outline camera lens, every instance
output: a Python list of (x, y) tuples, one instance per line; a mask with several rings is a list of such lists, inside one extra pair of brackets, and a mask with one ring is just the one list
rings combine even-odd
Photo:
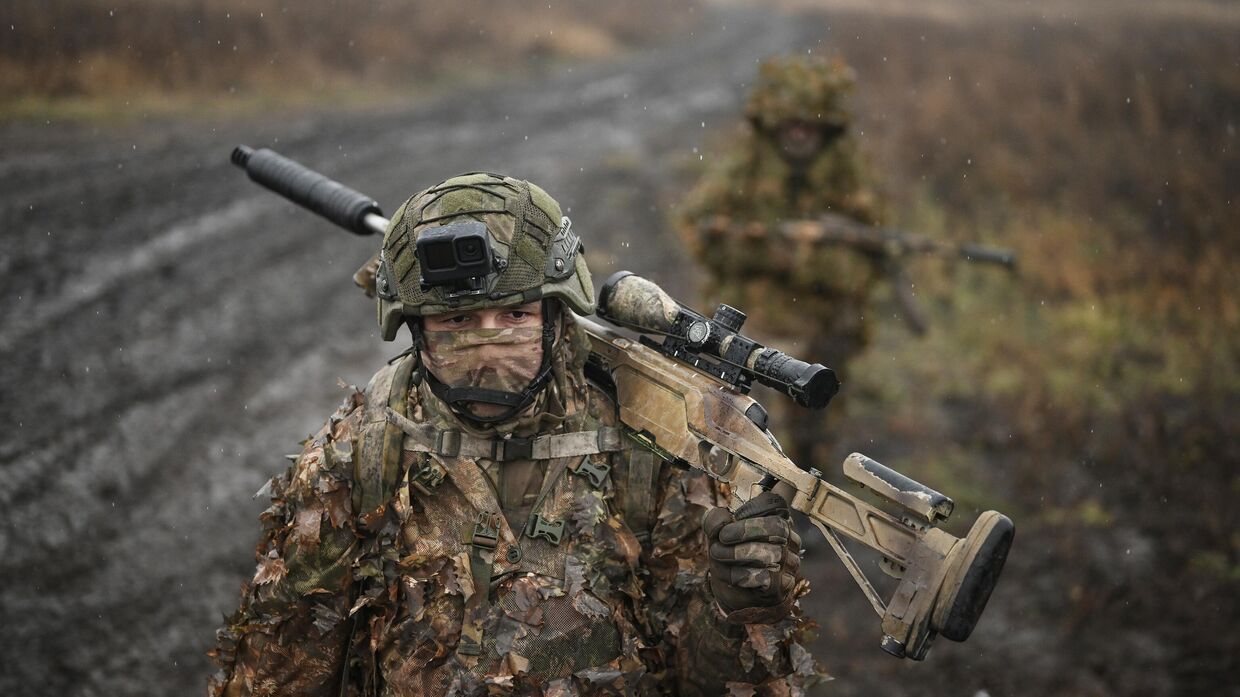
[(470, 237), (458, 240), (456, 245), (457, 253), (460, 262), (465, 263), (475, 262), (481, 260), (483, 253), (483, 247), (481, 241), (475, 237)]

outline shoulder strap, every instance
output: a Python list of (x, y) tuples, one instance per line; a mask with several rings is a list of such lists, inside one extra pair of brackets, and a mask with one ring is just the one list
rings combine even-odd
[[(644, 546), (648, 543), (657, 515), (656, 506), (660, 471), (663, 463), (663, 458), (639, 439), (633, 438), (629, 429), (623, 428), (624, 432), (631, 435), (623, 437), (628, 458), (626, 479), (624, 483), (625, 495), (621, 513), (626, 524)], [(609, 373), (603, 364), (590, 359), (585, 369), (587, 379), (598, 395), (619, 421), (619, 406), (616, 400), (615, 385)]]
[(383, 504), (395, 490), (398, 482), (403, 432), (396, 425), (389, 423), (387, 415), (389, 410), (405, 416), (407, 409), (407, 399), (416, 360), (412, 355), (406, 355), (385, 366), (371, 380), (366, 389), (361, 433), (354, 463), (355, 485), (353, 489), (354, 512), (358, 515), (368, 513)]
[[(408, 352), (392, 360), (372, 377), (365, 391), (361, 425), (353, 460), (352, 500), (354, 515), (360, 517), (377, 509), (395, 492), (400, 468), (402, 432), (388, 423), (386, 415), (389, 409), (405, 414), (416, 358)], [(372, 658), (370, 675), (363, 666), (360, 677), (354, 682), (353, 655), (359, 624), (365, 626), (362, 612), (352, 616), (350, 634), (340, 680), (340, 695), (357, 694), (373, 697), (380, 691)]]
[(644, 545), (649, 540), (656, 514), (656, 496), (662, 460), (653, 451), (641, 444), (631, 443), (629, 454), (623, 516), (628, 526)]

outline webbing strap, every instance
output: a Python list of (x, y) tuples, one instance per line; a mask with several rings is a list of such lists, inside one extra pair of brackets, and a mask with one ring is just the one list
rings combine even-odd
[[(356, 515), (370, 513), (388, 500), (397, 486), (404, 433), (387, 420), (387, 413), (404, 413), (407, 408), (406, 402), (415, 362), (414, 356), (407, 354), (399, 357), (376, 374), (366, 388), (361, 426), (353, 465), (355, 484), (352, 488), (353, 507)], [(361, 615), (354, 615), (351, 622), (348, 646), (341, 674), (341, 695), (350, 684), (351, 658)], [(363, 694), (372, 695), (377, 693), (378, 679), (373, 675), (363, 678)], [(374, 660), (370, 660), (370, 669), (375, 670)]]
[(641, 541), (646, 541), (649, 537), (653, 521), (658, 474), (662, 461), (654, 452), (640, 445), (636, 445), (631, 449), (628, 465), (624, 518), (628, 526)]
[(517, 438), (493, 439), (478, 437), (462, 431), (440, 429), (430, 424), (413, 422), (398, 412), (388, 409), (387, 421), (410, 438), (403, 447), (407, 450), (430, 453), (449, 458), (489, 459), (498, 462), (522, 459), (543, 460), (621, 451), (624, 447), (621, 428), (601, 427), (597, 430), (545, 435), (532, 438)]
[(475, 590), (467, 603), (466, 612), (467, 616), (462, 628), (457, 653), (464, 657), (476, 657), (481, 654), (484, 629), (482, 624), (490, 605), (490, 587), (493, 574), (494, 554), (500, 535), (500, 527), (497, 513), (481, 512), (473, 528), (469, 530), (466, 542), (470, 550), (470, 570)]
[(355, 510), (360, 514), (368, 513), (384, 503), (396, 489), (404, 435), (400, 428), (388, 420), (388, 413), (402, 414), (406, 409), (406, 398), (415, 362), (413, 356), (405, 356), (392, 365), (381, 370), (367, 387), (358, 452), (355, 462), (355, 477), (360, 486), (355, 488)]

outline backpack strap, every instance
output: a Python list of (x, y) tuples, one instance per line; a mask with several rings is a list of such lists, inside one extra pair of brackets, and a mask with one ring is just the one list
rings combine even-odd
[[(388, 423), (386, 415), (389, 409), (405, 414), (409, 406), (407, 402), (417, 360), (411, 352), (394, 358), (372, 377), (364, 392), (365, 400), (353, 463), (352, 503), (354, 515), (360, 518), (382, 506), (396, 490), (400, 474), (401, 446), (404, 433)], [(375, 697), (381, 689), (373, 661), (368, 672), (363, 665), (359, 673), (353, 666), (354, 645), (360, 626), (364, 627), (363, 612), (353, 614), (340, 680), (340, 695), (355, 694)]]
[(358, 452), (354, 460), (354, 475), (353, 500), (355, 514), (362, 515), (371, 512), (386, 502), (396, 489), (400, 475), (401, 447), (404, 434), (399, 427), (389, 422), (387, 415), (389, 411), (405, 416), (408, 408), (408, 395), (411, 385), (416, 359), (413, 355), (403, 355), (387, 365), (372, 378), (366, 389), (361, 431), (358, 441)]

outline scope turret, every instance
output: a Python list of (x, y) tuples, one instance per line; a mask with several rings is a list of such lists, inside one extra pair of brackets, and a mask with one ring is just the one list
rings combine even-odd
[(738, 332), (747, 317), (739, 309), (720, 304), (713, 318), (708, 318), (682, 305), (653, 282), (627, 271), (621, 271), (612, 275), (603, 285), (598, 300), (598, 315), (609, 322), (644, 333), (664, 336), (662, 343), (656, 343), (646, 336), (641, 337), (644, 342), (665, 354), (690, 365), (747, 393), (753, 380), (785, 393), (802, 406), (813, 409), (823, 409), (838, 391), (839, 383), (833, 370), (818, 363), (807, 363), (775, 349), (766, 347)]

